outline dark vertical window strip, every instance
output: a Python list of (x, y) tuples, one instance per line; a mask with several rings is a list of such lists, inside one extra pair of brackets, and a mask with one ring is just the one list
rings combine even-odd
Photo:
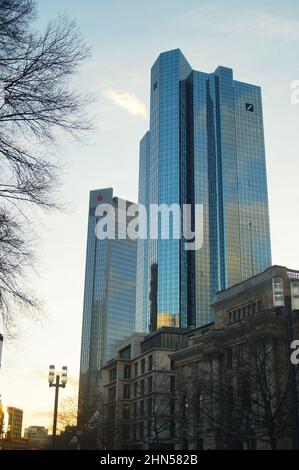
[(216, 108), (216, 123), (217, 145), (217, 186), (218, 206), (219, 228), (219, 240), (218, 240), (220, 247), (220, 278), (221, 284), (220, 289), (226, 288), (226, 275), (225, 252), (225, 241), (224, 218), (223, 195), (223, 179), (222, 156), (222, 149), (221, 126), (221, 113), (220, 94), (219, 79), (216, 75), (215, 80)]
[(210, 83), (208, 80), (206, 85), (207, 91), (207, 133), (208, 155), (208, 168), (209, 190), (209, 211), (210, 255), (210, 267), (211, 289), (212, 294), (214, 294), (219, 290), (218, 275), (218, 243), (217, 222), (218, 218), (217, 195), (217, 190), (216, 151), (216, 140), (214, 122), (214, 107), (212, 98), (211, 96)]

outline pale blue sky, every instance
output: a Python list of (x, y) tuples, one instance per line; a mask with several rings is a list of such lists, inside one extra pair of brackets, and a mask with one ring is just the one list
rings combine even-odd
[[(98, 98), (91, 111), (95, 114), (97, 131), (88, 141), (76, 145), (65, 142), (62, 158), (68, 168), (64, 178), (63, 198), (73, 202), (70, 214), (56, 214), (42, 220), (41, 232), (43, 240), (39, 252), (39, 276), (31, 282), (45, 302), (45, 308), (48, 318), (43, 325), (25, 323), (22, 337), (17, 343), (6, 347), (0, 381), (0, 392), (8, 404), (23, 408), (25, 412), (25, 424), (50, 424), (54, 393), (47, 388), (47, 372), (50, 362), (59, 366), (68, 365), (74, 384), (78, 375), (80, 350), (88, 197), (89, 189), (114, 186), (116, 195), (134, 200), (137, 196), (138, 162), (139, 140), (148, 128), (149, 79), (151, 66), (160, 52), (179, 47), (194, 69), (211, 72), (219, 65), (233, 67), (235, 79), (251, 82), (262, 86), (263, 93), (273, 252), (273, 262), (299, 269), (298, 235), (299, 227), (297, 211), (299, 196), (298, 176), (299, 172), (299, 105), (291, 104), (291, 82), (299, 79), (298, 53), (299, 39), (299, 4), (297, 0), (244, 2), (225, 0), (214, 1), (192, 0), (154, 0), (147, 2), (132, 0), (84, 0), (44, 0), (39, 2), (40, 14), (38, 25), (42, 26), (59, 12), (68, 12), (76, 18), (87, 41), (93, 48), (93, 56), (75, 82), (84, 91), (92, 91)], [(69, 388), (61, 394), (67, 395)]]

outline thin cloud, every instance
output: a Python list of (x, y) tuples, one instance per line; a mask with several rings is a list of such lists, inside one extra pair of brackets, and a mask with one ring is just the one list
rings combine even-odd
[(130, 79), (137, 85), (141, 85), (145, 83), (147, 77), (141, 76), (135, 73), (131, 73), (130, 75)]
[(256, 35), (260, 36), (291, 40), (299, 39), (299, 21), (280, 17), (268, 13), (262, 12), (252, 14), (243, 19), (239, 18), (235, 19), (229, 24), (225, 26), (225, 31), (240, 34)]
[(102, 91), (103, 96), (108, 100), (112, 102), (116, 105), (126, 110), (129, 114), (141, 117), (145, 119), (147, 118), (147, 110), (145, 105), (138, 99), (136, 95), (125, 91), (118, 91), (111, 88), (107, 88)]
[(53, 411), (51, 410), (46, 411), (44, 410), (36, 410), (29, 412), (27, 411), (26, 415), (27, 421), (37, 419), (42, 419), (51, 420), (53, 416)]
[(207, 4), (188, 11), (179, 19), (180, 25), (184, 24), (185, 28), (189, 24), (189, 30), (195, 27), (202, 32), (221, 34), (234, 34), (258, 36), (290, 41), (299, 39), (299, 21), (280, 14), (275, 14), (265, 10), (256, 11), (252, 9), (247, 9), (240, 5), (236, 7), (232, 5), (231, 15), (227, 15), (227, 9), (219, 7), (219, 2), (211, 3)]

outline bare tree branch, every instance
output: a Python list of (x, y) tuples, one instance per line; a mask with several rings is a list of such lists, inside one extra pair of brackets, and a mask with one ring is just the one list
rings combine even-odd
[(4, 95), (0, 105), (0, 297), (0, 314), (6, 328), (11, 323), (16, 307), (23, 306), (34, 309), (38, 303), (27, 290), (24, 281), (26, 270), (33, 265), (34, 259), (32, 245), (32, 224), (28, 210), (31, 206), (48, 210), (60, 208), (54, 195), (59, 183), (60, 167), (49, 154), (64, 132), (78, 139), (81, 132), (91, 129), (91, 123), (86, 117), (85, 111), (91, 97), (81, 95), (71, 84), (81, 65), (90, 53), (75, 22), (64, 15), (49, 23), (44, 33), (35, 32), (32, 28), (32, 22), (38, 12), (34, 0), (0, 0), (0, 80)]

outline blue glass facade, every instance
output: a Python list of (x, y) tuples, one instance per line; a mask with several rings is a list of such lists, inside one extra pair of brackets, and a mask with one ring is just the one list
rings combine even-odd
[[(93, 409), (95, 397), (97, 392), (99, 367), (105, 362), (113, 358), (115, 354), (116, 346), (123, 340), (134, 332), (136, 300), (136, 274), (137, 242), (129, 239), (117, 239), (118, 227), (123, 219), (116, 217), (116, 238), (101, 240), (96, 237), (96, 225), (99, 219), (96, 215), (96, 208), (101, 204), (108, 204), (113, 206), (115, 210), (120, 209), (120, 199), (113, 197), (113, 189), (104, 189), (90, 192), (85, 283), (82, 336), (79, 396), (79, 420), (83, 421)], [(130, 203), (122, 201), (125, 207)], [(124, 218), (126, 225), (128, 220)]]
[(143, 244), (138, 255), (138, 273), (136, 319), (137, 331), (153, 330), (162, 326), (200, 326), (214, 319), (210, 304), (216, 292), (231, 286), (271, 266), (271, 251), (261, 90), (256, 86), (234, 81), (232, 69), (220, 67), (212, 74), (193, 71), (179, 49), (161, 54), (152, 69), (151, 84), (151, 107), (150, 130), (146, 135), (141, 146), (140, 163), (139, 202), (146, 205), (149, 210), (149, 204), (203, 204), (203, 224), (204, 244), (197, 252), (187, 252), (184, 248), (184, 240), (151, 240)]
[[(149, 318), (148, 301), (147, 301), (149, 289), (148, 266), (148, 251), (149, 241), (146, 239), (138, 239), (137, 244), (137, 259), (141, 261), (137, 265), (136, 292), (136, 310), (142, 312), (142, 315), (136, 316), (136, 329), (141, 332), (146, 332), (148, 328)], [(147, 207), (149, 202), (149, 184), (147, 184), (150, 172), (149, 164), (150, 162), (150, 134), (148, 131), (140, 143), (139, 177), (139, 203)]]

